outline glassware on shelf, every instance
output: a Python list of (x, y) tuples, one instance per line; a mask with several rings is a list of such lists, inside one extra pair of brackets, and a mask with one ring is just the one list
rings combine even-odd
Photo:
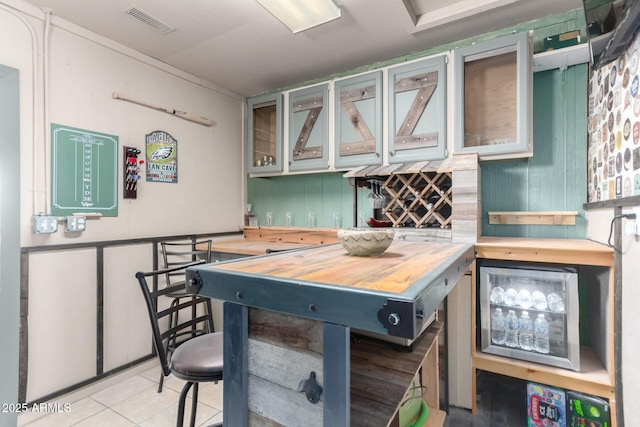
[(308, 227), (311, 228), (315, 228), (316, 226), (316, 216), (314, 212), (309, 212), (308, 215)]
[(333, 212), (332, 217), (332, 228), (341, 228), (342, 224), (342, 220), (341, 215), (337, 212)]

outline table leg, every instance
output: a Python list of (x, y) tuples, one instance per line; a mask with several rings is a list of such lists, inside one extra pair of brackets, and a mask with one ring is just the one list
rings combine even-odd
[(248, 307), (230, 302), (224, 302), (224, 320), (223, 324), (224, 340), (223, 396), (223, 426), (228, 427), (246, 427), (248, 422), (248, 358), (247, 354), (248, 342)]
[(324, 427), (350, 427), (350, 328), (333, 324), (323, 323), (323, 359), (324, 383), (323, 398), (324, 402), (323, 421)]

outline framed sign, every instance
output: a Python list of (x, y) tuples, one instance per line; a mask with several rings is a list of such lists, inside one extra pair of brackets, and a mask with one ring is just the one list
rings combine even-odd
[(178, 183), (177, 152), (177, 141), (168, 132), (157, 130), (145, 135), (146, 147), (146, 180), (149, 182), (159, 182)]
[(118, 136), (51, 123), (52, 140), (51, 154), (52, 162), (52, 200), (51, 211), (53, 215), (64, 216), (76, 213), (99, 213), (105, 216), (118, 216), (118, 187), (117, 183), (118, 171)]

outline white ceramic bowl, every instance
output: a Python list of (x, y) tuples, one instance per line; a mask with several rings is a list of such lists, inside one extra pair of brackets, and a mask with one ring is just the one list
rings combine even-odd
[(352, 229), (338, 229), (337, 236), (343, 248), (352, 255), (361, 256), (376, 256), (382, 254), (392, 243), (394, 236), (394, 230), (390, 229), (360, 228)]

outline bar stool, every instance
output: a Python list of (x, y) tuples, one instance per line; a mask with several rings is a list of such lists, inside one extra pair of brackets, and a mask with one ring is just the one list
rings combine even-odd
[[(197, 307), (202, 307), (201, 311), (207, 316), (206, 322), (197, 322), (190, 326), (185, 325), (190, 331), (189, 335), (186, 331), (176, 331), (181, 333), (168, 337), (167, 356), (170, 360), (172, 352), (180, 345), (180, 339), (191, 338), (215, 331), (211, 303), (209, 299), (200, 304), (193, 304), (189, 306), (184, 306), (180, 304), (186, 300), (195, 298), (193, 294), (187, 293), (184, 284), (184, 271), (172, 269), (179, 267), (183, 267), (196, 261), (211, 262), (211, 240), (176, 242), (160, 242), (164, 269), (169, 269), (173, 272), (165, 273), (166, 287), (172, 286), (173, 291), (163, 295), (171, 299), (171, 307), (182, 307), (188, 310), (177, 309), (168, 315), (168, 327), (174, 329), (178, 325), (180, 313), (184, 317), (187, 310), (191, 311), (189, 315), (192, 320), (198, 319)], [(160, 373), (158, 392), (162, 392), (164, 374)], [(181, 285), (176, 287), (173, 285)]]
[[(165, 309), (158, 308), (157, 298), (185, 288), (184, 283), (170, 286), (156, 290), (150, 289), (147, 278), (180, 272), (184, 275), (185, 267), (201, 264), (205, 261), (199, 261), (173, 268), (148, 272), (139, 272), (135, 274), (144, 298), (148, 313), (152, 331), (154, 344), (160, 362), (163, 378), (171, 374), (180, 379), (187, 381), (180, 392), (177, 420), (176, 426), (181, 427), (183, 423), (186, 398), (189, 391), (193, 386), (190, 426), (195, 426), (199, 382), (212, 382), (216, 383), (223, 379), (223, 337), (222, 332), (213, 332), (191, 337), (191, 327), (200, 323), (208, 323), (208, 316), (205, 315), (176, 324), (165, 331), (161, 332), (160, 321), (166, 317), (173, 315), (178, 319), (177, 312), (188, 307), (206, 304), (208, 298), (193, 295), (184, 302)], [(169, 351), (168, 345), (171, 339), (186, 337), (185, 341), (178, 339), (179, 344), (172, 352), (170, 361), (168, 357)]]

